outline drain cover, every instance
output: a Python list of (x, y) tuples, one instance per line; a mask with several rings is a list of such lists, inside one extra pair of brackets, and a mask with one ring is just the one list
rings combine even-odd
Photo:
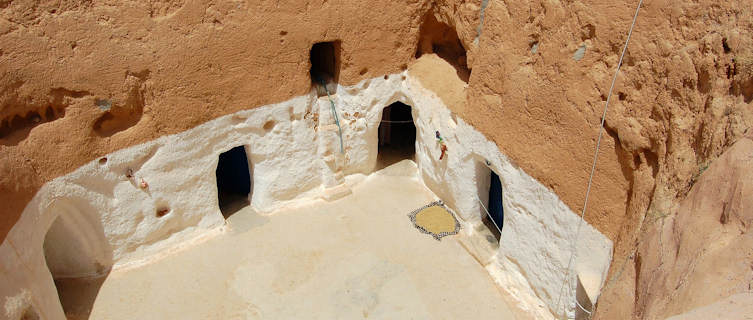
[(433, 236), (436, 240), (440, 240), (444, 236), (457, 234), (460, 229), (460, 225), (454, 215), (444, 204), (441, 200), (433, 202), (413, 211), (409, 215), (410, 219), (416, 228), (423, 233)]

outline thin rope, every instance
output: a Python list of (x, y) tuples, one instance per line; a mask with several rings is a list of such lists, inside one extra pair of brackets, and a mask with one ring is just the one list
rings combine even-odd
[(576, 304), (582, 311), (587, 313), (589, 317), (591, 316), (592, 312), (586, 309), (576, 300)]
[[(644, 0), (639, 0), (625, 43), (622, 50), (618, 65), (612, 80), (605, 105), (603, 112), (599, 129), (598, 137), (593, 159), (592, 166), (588, 183), (584, 203), (577, 228), (576, 233), (571, 246), (571, 253), (563, 282), (559, 292), (557, 302), (555, 306), (555, 310), (559, 308), (560, 303), (564, 287), (568, 280), (575, 255), (576, 246), (582, 224), (583, 224), (585, 214), (587, 206), (598, 157), (601, 140), (602, 138), (604, 125), (608, 107), (616, 81), (635, 25), (637, 20), (638, 14)], [(563, 311), (566, 311), (566, 305), (563, 305)]]
[(333, 116), (335, 120), (335, 124), (337, 125), (339, 133), (340, 147), (341, 151), (344, 155), (344, 149), (343, 144), (342, 131), (338, 116), (336, 111), (336, 107), (334, 102), (330, 95), (330, 94), (326, 86), (326, 82), (321, 78), (319, 78), (320, 82), (324, 89), (329, 101), (331, 105), (331, 109)]
[(414, 123), (414, 121), (398, 121), (384, 120), (379, 121), (382, 123), (392, 123), (403, 124)]
[(501, 227), (500, 229), (489, 212), (483, 204), (479, 197), (477, 196), (475, 196), (484, 210), (487, 214), (490, 219), (501, 235)]

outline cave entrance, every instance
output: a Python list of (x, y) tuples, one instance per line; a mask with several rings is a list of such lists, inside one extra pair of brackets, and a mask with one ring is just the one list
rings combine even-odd
[(237, 146), (219, 155), (219, 161), (216, 170), (216, 175), (219, 207), (223, 215), (226, 219), (230, 216), (244, 207), (250, 205), (251, 185), (251, 164), (248, 160), (245, 146)]
[[(310, 51), (310, 65), (311, 63), (310, 74), (312, 84), (317, 90), (318, 96), (326, 96), (327, 91), (331, 94), (335, 94), (339, 76), (340, 62), (340, 41), (333, 41), (331, 42), (322, 42), (314, 44)], [(322, 87), (323, 83), (326, 87)]]
[(400, 102), (396, 102), (383, 109), (382, 116), (378, 131), (379, 138), (378, 155), (378, 168), (380, 169), (405, 159), (409, 159), (413, 160), (415, 153), (416, 133), (417, 131), (413, 119), (411, 106)]
[(97, 296), (103, 283), (109, 274), (112, 263), (112, 251), (104, 233), (104, 229), (98, 216), (91, 214), (87, 214), (88, 210), (81, 210), (68, 203), (55, 202), (51, 206), (51, 210), (58, 212), (58, 216), (53, 222), (45, 235), (43, 249), (46, 264), (54, 283), (63, 312), (68, 319), (88, 319)]
[(433, 11), (429, 11), (424, 17), (419, 30), (419, 40), (417, 50), (415, 56), (417, 58), (424, 54), (435, 54), (452, 65), (455, 69), (458, 77), (468, 84), (471, 71), (467, 64), (466, 50), (463, 46), (455, 29), (447, 24), (438, 20)]

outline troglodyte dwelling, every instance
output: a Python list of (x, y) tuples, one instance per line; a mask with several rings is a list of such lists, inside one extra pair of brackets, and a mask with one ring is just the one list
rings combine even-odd
[(571, 1), (336, 1), (184, 0), (129, 1), (0, 1), (0, 236), (0, 319), (448, 319), (742, 319), (753, 315), (753, 210), (753, 30), (751, 5), (743, 2)]

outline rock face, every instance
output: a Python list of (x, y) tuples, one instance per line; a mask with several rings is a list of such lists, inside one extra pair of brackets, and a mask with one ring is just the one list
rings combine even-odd
[[(362, 1), (118, 1), (34, 0), (30, 1), (0, 1), (0, 200), (0, 237), (4, 238), (42, 185), (104, 155), (196, 127), (205, 122), (242, 110), (290, 99), (310, 92), (308, 53), (314, 43), (340, 40), (339, 83), (347, 85), (407, 68), (420, 53), (454, 58), (449, 64), (469, 73), (462, 103), (447, 104), (450, 109), (492, 141), (515, 164), (555, 193), (572, 211), (580, 212), (603, 104), (636, 3), (632, 1), (537, 1), (522, 2), (449, 0), (377, 3)], [(640, 297), (649, 284), (640, 281), (637, 245), (655, 238), (643, 222), (661, 218), (677, 209), (706, 166), (734, 143), (753, 122), (753, 31), (750, 3), (704, 1), (676, 3), (664, 0), (644, 2), (614, 94), (586, 220), (615, 242), (613, 269), (597, 308), (597, 318), (650, 317), (649, 298)], [(422, 26), (454, 29), (457, 40), (422, 31)], [(435, 42), (451, 48), (444, 49), (422, 44)], [(663, 263), (659, 269), (674, 272)], [(466, 55), (456, 50), (459, 43)]]
[(707, 305), (732, 295), (753, 290), (753, 238), (750, 233), (753, 226), (753, 168), (753, 140), (745, 138), (738, 141), (718, 159), (713, 162), (700, 176), (678, 208), (667, 217), (661, 217), (647, 223), (647, 237), (639, 247), (635, 257), (638, 288), (636, 305), (639, 316), (654, 319), (664, 318)]
[(720, 300), (713, 304), (706, 306), (694, 309), (686, 313), (668, 318), (668, 320), (698, 320), (715, 318), (722, 314), (729, 318), (738, 319), (750, 319), (753, 312), (753, 293), (743, 293), (739, 294), (736, 294), (724, 299)]

